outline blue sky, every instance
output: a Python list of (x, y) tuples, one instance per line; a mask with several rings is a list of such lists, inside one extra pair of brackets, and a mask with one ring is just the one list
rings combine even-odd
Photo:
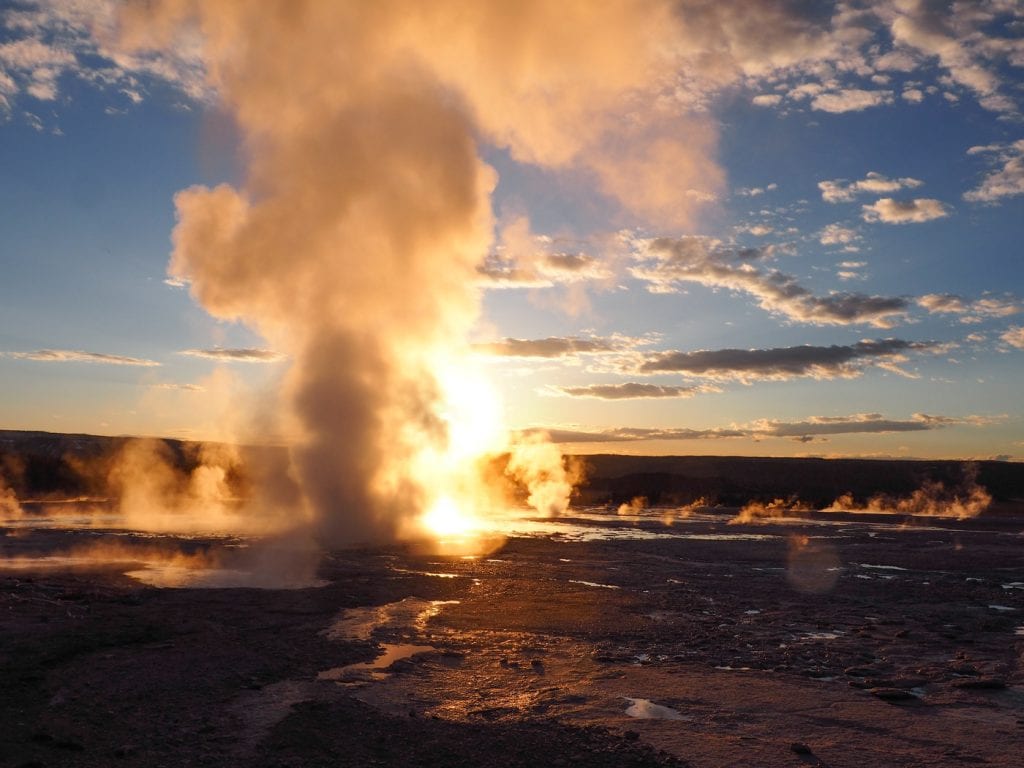
[[(1019, 390), (1024, 371), (1024, 11), (1014, 2), (808, 4), (782, 2), (675, 4), (675, 59), (655, 85), (635, 78), (614, 95), (587, 83), (603, 99), (610, 132), (572, 146), (570, 92), (553, 108), (565, 122), (550, 145), (533, 133), (536, 111), (489, 118), (496, 83), (517, 80), (511, 62), (487, 60), (495, 81), (481, 84), (447, 71), (442, 54), (412, 45), (439, 83), (461, 95), (477, 156), (496, 172), (490, 242), (477, 249), (479, 316), (463, 330), (504, 399), (507, 420), (515, 428), (543, 427), (570, 449), (657, 453), (1024, 458), (1024, 411)], [(0, 12), (0, 428), (219, 437), (225, 401), (260, 398), (286, 380), (297, 356), (257, 313), (231, 320), (184, 280), (168, 278), (178, 192), (194, 185), (245, 184), (261, 127), (235, 113), (239, 83), (210, 75), (218, 55), (195, 29), (183, 27), (188, 44), (127, 50), (109, 34), (118, 25), (116, 2), (17, 3)], [(633, 110), (663, 110), (634, 133), (621, 117)], [(654, 136), (678, 148), (661, 165)], [(348, 72), (339, 69), (309, 82), (344, 83)], [(542, 61), (554, 83), (567, 64)], [(638, 3), (636, 16), (663, 4)], [(578, 56), (605, 58), (596, 46)]]

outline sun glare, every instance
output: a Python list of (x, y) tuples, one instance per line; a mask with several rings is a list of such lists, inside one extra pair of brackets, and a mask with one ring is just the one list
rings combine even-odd
[(427, 530), (440, 537), (465, 535), (474, 531), (478, 525), (478, 521), (469, 515), (465, 514), (453, 499), (448, 496), (442, 496), (434, 504), (423, 516), (422, 523)]

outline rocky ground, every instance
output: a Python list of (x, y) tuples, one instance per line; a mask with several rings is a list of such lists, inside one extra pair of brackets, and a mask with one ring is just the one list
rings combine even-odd
[[(1020, 765), (1024, 744), (1024, 519), (1011, 516), (963, 521), (901, 520), (849, 516), (737, 526), (715, 513), (666, 526), (657, 514), (627, 519), (592, 514), (543, 537), (510, 539), (495, 553), (476, 559), (425, 557), (400, 548), (333, 552), (318, 565), (322, 585), (296, 589), (154, 588), (126, 575), (137, 563), (7, 563), (0, 574), (0, 765), (21, 766), (375, 766), (867, 766)], [(58, 551), (98, 537), (94, 531), (0, 530), (0, 548), (6, 557)], [(192, 540), (163, 545), (210, 552), (237, 542)], [(118, 536), (122, 549), (154, 541)]]

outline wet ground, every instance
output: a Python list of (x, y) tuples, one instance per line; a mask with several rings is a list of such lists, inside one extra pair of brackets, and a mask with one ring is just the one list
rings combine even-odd
[[(0, 766), (200, 765), (307, 766), (660, 766), (1019, 766), (1024, 749), (1024, 519), (1011, 515), (962, 521), (830, 515), (759, 525), (730, 525), (723, 510), (679, 520), (662, 509), (626, 517), (590, 509), (572, 520), (520, 527), (500, 550), (479, 559), (421, 556), (400, 548), (333, 552), (312, 573), (283, 580), (291, 589), (218, 588), (215, 584), (244, 584), (258, 544), (229, 538), (179, 540), (118, 534), (118, 563), (96, 564), (81, 545), (110, 540), (111, 533), (19, 526), (0, 530), (4, 556), (31, 557), (0, 569)], [(162, 588), (143, 583), (170, 584), (191, 570), (206, 588)], [(173, 550), (189, 555), (170, 566), (155, 554)], [(55, 552), (78, 552), (72, 560), (46, 560)]]

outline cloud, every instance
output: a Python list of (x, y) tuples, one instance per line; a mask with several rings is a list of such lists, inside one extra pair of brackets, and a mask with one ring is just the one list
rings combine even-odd
[(824, 201), (830, 203), (851, 202), (858, 194), (884, 194), (921, 186), (923, 182), (915, 178), (907, 177), (891, 179), (877, 172), (872, 171), (867, 173), (864, 179), (847, 183), (845, 179), (826, 180), (819, 182), (818, 186)]
[(825, 226), (819, 233), (819, 240), (822, 245), (850, 245), (860, 239), (860, 234), (854, 229), (834, 223)]
[(179, 354), (224, 362), (271, 363), (283, 360), (286, 356), (272, 350), (260, 348), (218, 348), (207, 349), (192, 349), (182, 350)]
[(1006, 343), (1016, 348), (1024, 350), (1024, 327), (1014, 326), (1005, 331), (1000, 337)]
[(1002, 84), (994, 66), (1000, 59), (1006, 58), (1007, 48), (1013, 41), (1013, 37), (999, 38), (991, 31), (1001, 16), (1009, 33), (1012, 22), (1006, 22), (1007, 15), (1019, 17), (1010, 5), (1000, 3), (976, 4), (967, 8), (957, 4), (934, 3), (921, 0), (904, 0), (883, 7), (894, 43), (904, 49), (914, 50), (928, 57), (935, 57), (953, 81), (971, 90), (985, 109), (1002, 112), (1015, 112), (1013, 101), (999, 93)]
[(1002, 167), (988, 174), (977, 187), (963, 194), (963, 198), (971, 202), (984, 202), (991, 203), (1000, 202), (1005, 198), (1012, 197), (1024, 194), (1024, 138), (1010, 144), (973, 147), (968, 150), (968, 155), (983, 154), (992, 154), (998, 162), (1002, 163)]
[(924, 94), (920, 89), (914, 88), (907, 88), (902, 91), (901, 96), (904, 100), (910, 103), (917, 104), (921, 103), (924, 98)]
[(938, 200), (934, 199), (924, 198), (900, 201), (889, 198), (881, 198), (872, 204), (862, 206), (862, 217), (865, 221), (895, 224), (921, 223), (948, 216), (950, 212), (947, 206)]
[(731, 250), (722, 247), (719, 241), (696, 237), (658, 238), (638, 242), (635, 258), (639, 265), (629, 269), (632, 276), (648, 284), (648, 290), (655, 293), (677, 293), (679, 283), (694, 283), (746, 293), (754, 297), (761, 308), (794, 321), (824, 325), (841, 325), (864, 324), (880, 328), (890, 328), (897, 320), (905, 317), (910, 305), (904, 297), (887, 297), (844, 292), (831, 293), (827, 296), (816, 296), (808, 289), (800, 285), (794, 277), (775, 270), (759, 268), (754, 264), (771, 256), (774, 252), (772, 245), (754, 249)]
[(549, 253), (537, 254), (527, 261), (491, 254), (478, 269), (484, 287), (492, 289), (545, 288), (557, 285), (607, 280), (613, 275), (611, 271), (600, 259), (581, 253)]
[(544, 235), (532, 233), (529, 218), (519, 215), (510, 218), (501, 225), (497, 248), (477, 267), (481, 286), (488, 289), (545, 288), (561, 285), (579, 285), (590, 282), (609, 281), (614, 275), (605, 261), (575, 249), (564, 249), (565, 243)]
[(860, 111), (873, 107), (891, 104), (893, 100), (893, 92), (889, 90), (866, 90), (854, 88), (849, 88), (842, 90), (820, 94), (813, 98), (811, 104), (813, 109), (836, 114), (854, 111)]
[(34, 2), (28, 0), (0, 11), (0, 28), (4, 28), (6, 40), (0, 44), (0, 108), (12, 109), (13, 101), (26, 96), (36, 100), (53, 101), (60, 95), (62, 81), (72, 78), (122, 96), (129, 103), (139, 103), (143, 93), (138, 77), (148, 77), (168, 83), (191, 98), (204, 99), (211, 95), (211, 89), (204, 83), (196, 34), (192, 31), (180, 34), (172, 45), (161, 51), (151, 51), (144, 54), (131, 54), (113, 44), (119, 23), (120, 3), (110, 0), (92, 0), (88, 2)]
[(778, 106), (781, 102), (783, 97), (779, 94), (758, 94), (751, 98), (752, 105), (766, 107), (773, 107)]
[(917, 303), (931, 314), (951, 314), (960, 315), (960, 323), (979, 323), (984, 318), (1008, 317), (1024, 311), (1024, 305), (1012, 297), (999, 297), (985, 296), (979, 299), (969, 300), (956, 294), (947, 293), (943, 294), (927, 294), (918, 298)]
[(679, 373), (684, 375), (723, 380), (737, 380), (747, 382), (758, 380), (782, 381), (802, 377), (819, 379), (856, 378), (872, 366), (907, 375), (896, 364), (908, 361), (907, 354), (943, 351), (945, 347), (936, 342), (919, 342), (896, 339), (864, 340), (851, 345), (814, 346), (809, 345), (763, 349), (726, 349), (689, 352), (671, 351), (647, 353), (638, 363), (632, 363), (631, 372), (649, 374)]
[(742, 430), (730, 429), (689, 429), (683, 428), (671, 429), (633, 428), (623, 427), (599, 430), (547, 429), (543, 430), (553, 442), (562, 444), (567, 443), (632, 442), (652, 440), (694, 440), (750, 437), (748, 433)]
[(767, 192), (775, 191), (778, 187), (777, 183), (772, 182), (763, 187), (748, 187), (740, 188), (735, 191), (735, 194), (742, 197), (756, 197), (764, 194)]
[(497, 357), (537, 358), (544, 359), (571, 357), (626, 351), (650, 340), (621, 336), (603, 337), (550, 337), (542, 339), (526, 339), (506, 338), (500, 341), (479, 343), (473, 347), (476, 352)]
[(703, 385), (680, 386), (660, 385), (632, 382), (618, 384), (592, 385), (576, 387), (553, 387), (556, 393), (572, 397), (611, 400), (665, 398), (691, 398), (697, 394), (716, 393), (722, 391), (715, 387)]
[(703, 429), (675, 428), (634, 428), (622, 427), (590, 430), (584, 429), (551, 429), (545, 430), (554, 442), (565, 443), (637, 442), (655, 440), (703, 440), (743, 438), (757, 440), (773, 438), (808, 442), (816, 438), (848, 434), (881, 434), (931, 431), (957, 425), (981, 426), (993, 422), (992, 418), (975, 416), (957, 417), (939, 416), (917, 413), (906, 419), (887, 418), (876, 412), (839, 416), (813, 416), (801, 421), (789, 421), (762, 419), (743, 425)]
[(860, 280), (865, 279), (865, 274), (861, 271), (866, 267), (867, 263), (863, 261), (845, 261), (838, 264), (839, 269), (837, 275), (840, 280)]
[(160, 366), (161, 363), (148, 359), (78, 350), (41, 349), (29, 352), (7, 352), (7, 356), (18, 359), (46, 362), (81, 362), (101, 364), (148, 367)]
[(151, 389), (156, 389), (178, 391), (201, 392), (207, 390), (204, 386), (196, 384), (186, 383), (159, 382), (148, 385)]

